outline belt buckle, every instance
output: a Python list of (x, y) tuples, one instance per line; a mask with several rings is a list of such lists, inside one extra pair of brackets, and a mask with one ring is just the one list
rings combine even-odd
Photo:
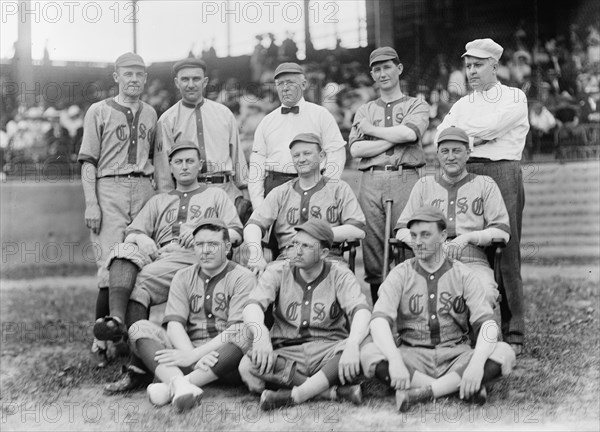
[(206, 175), (204, 178), (207, 183), (211, 183), (211, 184), (213, 183), (212, 179), (212, 175)]
[(384, 166), (384, 172), (392, 171), (394, 168), (394, 166), (390, 164)]

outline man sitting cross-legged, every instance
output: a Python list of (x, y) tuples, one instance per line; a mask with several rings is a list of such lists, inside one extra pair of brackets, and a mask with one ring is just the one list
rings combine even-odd
[[(193, 248), (193, 228), (199, 220), (214, 217), (222, 219), (228, 228), (232, 242), (240, 242), (241, 224), (234, 205), (223, 190), (198, 184), (197, 175), (202, 164), (195, 144), (183, 141), (172, 148), (169, 153), (171, 170), (177, 182), (177, 188), (171, 192), (159, 194), (151, 198), (127, 229), (125, 243), (120, 244), (112, 251), (109, 263), (109, 303), (111, 315), (97, 320), (94, 329), (94, 336), (101, 340), (117, 340), (127, 335), (127, 328), (135, 322), (149, 317), (149, 307), (167, 302), (170, 284), (176, 272), (195, 263), (196, 259)], [(109, 385), (104, 389), (107, 394), (124, 391), (137, 387), (144, 382), (143, 363), (134, 357), (133, 363), (128, 366), (123, 380)]]
[[(151, 402), (160, 406), (171, 402), (179, 412), (192, 407), (202, 397), (202, 390), (193, 384), (193, 367), (199, 367), (217, 355), (214, 351), (226, 343), (228, 336), (237, 334), (243, 326), (242, 311), (249, 293), (255, 285), (255, 277), (249, 270), (227, 259), (227, 255), (231, 248), (228, 229), (220, 219), (206, 219), (199, 222), (193, 233), (196, 264), (178, 271), (173, 279), (169, 293), (163, 323), (166, 329), (148, 320), (137, 321), (129, 329), (129, 339), (133, 350), (160, 382), (148, 385), (148, 395)], [(226, 356), (221, 353), (221, 361), (226, 362)], [(234, 362), (237, 367), (239, 356)]]
[[(251, 391), (261, 393), (260, 407), (267, 410), (290, 404), (301, 403), (317, 396), (333, 399), (343, 399), (359, 404), (362, 398), (360, 385), (350, 385), (360, 371), (359, 358), (359, 347), (367, 334), (370, 312), (366, 297), (362, 294), (359, 283), (347, 266), (325, 261), (334, 236), (328, 223), (318, 219), (311, 219), (295, 228), (297, 232), (286, 260), (279, 260), (268, 265), (257, 285), (250, 294), (243, 312), (245, 327), (242, 337), (235, 338), (219, 349), (211, 371), (195, 370), (195, 383), (208, 382), (211, 377), (220, 376), (236, 366), (229, 360), (237, 351), (240, 375)], [(274, 325), (270, 332), (264, 324), (264, 311), (274, 302)], [(265, 390), (266, 382), (281, 389), (275, 391)]]
[(476, 274), (487, 299), (494, 311), (494, 317), (498, 325), (501, 325), (498, 285), (494, 279), (494, 272), (490, 267), (483, 247), (491, 244), (493, 239), (509, 240), (510, 235), (509, 216), (499, 188), (493, 179), (487, 176), (468, 173), (467, 166), (470, 152), (468, 135), (461, 129), (451, 126), (440, 133), (438, 139), (438, 157), (441, 167), (439, 174), (424, 177), (416, 183), (412, 190), (407, 204), (398, 220), (396, 238), (410, 244), (410, 231), (407, 227), (407, 223), (413, 213), (424, 205), (431, 205), (440, 209), (448, 219), (447, 240), (443, 245), (447, 256), (467, 264)]
[[(380, 287), (379, 298), (374, 307), (370, 328), (373, 342), (367, 343), (361, 351), (361, 361), (365, 375), (369, 377), (376, 376), (396, 390), (397, 409), (405, 412), (412, 404), (451, 394), (458, 391), (461, 399), (470, 399), (483, 404), (487, 398), (485, 384), (498, 377), (509, 374), (515, 362), (515, 353), (507, 343), (497, 341), (499, 329), (493, 318), (492, 309), (474, 273), (464, 263), (443, 257), (442, 246), (447, 237), (446, 218), (440, 210), (431, 206), (425, 206), (414, 212), (407, 224), (411, 234), (411, 243), (415, 256), (394, 268)], [(470, 348), (469, 323), (477, 336), (476, 348)], [(392, 329), (398, 331), (394, 336)]]

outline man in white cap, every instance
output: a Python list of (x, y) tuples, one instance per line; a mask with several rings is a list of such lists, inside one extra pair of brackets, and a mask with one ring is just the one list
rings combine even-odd
[(520, 162), (529, 128), (527, 98), (521, 90), (500, 84), (497, 78), (498, 62), (504, 49), (490, 38), (474, 40), (466, 44), (466, 52), (463, 54), (468, 80), (474, 92), (456, 102), (438, 128), (438, 133), (449, 127), (454, 126), (462, 129), (467, 133), (472, 151), (469, 161), (469, 172), (489, 176), (498, 184), (508, 211), (510, 220), (510, 240), (502, 255), (501, 269), (506, 298), (502, 299), (506, 319), (503, 319), (502, 330), (505, 340), (512, 345), (518, 355), (521, 351), (524, 337), (523, 292), (520, 270), (520, 244), (522, 217), (525, 200)]

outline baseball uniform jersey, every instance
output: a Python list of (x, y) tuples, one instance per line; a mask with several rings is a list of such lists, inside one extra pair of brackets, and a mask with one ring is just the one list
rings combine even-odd
[(83, 139), (78, 158), (79, 163), (88, 162), (96, 167), (98, 179), (106, 176), (123, 175), (134, 173), (142, 173), (149, 176), (155, 171), (151, 162), (154, 152), (154, 141), (156, 129), (157, 116), (155, 110), (145, 102), (140, 101), (138, 110), (134, 113), (131, 109), (116, 103), (112, 97), (93, 104), (85, 114)]
[(414, 347), (454, 346), (469, 341), (469, 323), (472, 327), (477, 335), (481, 326), (486, 320), (493, 320), (493, 311), (483, 291), (479, 289), (478, 282), (473, 272), (465, 265), (455, 260), (445, 259), (443, 264), (433, 275), (422, 267), (416, 258), (412, 258), (394, 268), (380, 287), (378, 300), (373, 309), (372, 319), (383, 318), (389, 322), (391, 328), (396, 328), (398, 332), (395, 336), (397, 345), (403, 344)]
[(255, 209), (247, 224), (257, 224), (265, 234), (271, 226), (273, 226), (280, 250), (285, 248), (296, 234), (294, 227), (314, 218), (326, 220), (333, 227), (348, 224), (364, 230), (365, 222), (365, 217), (356, 197), (348, 184), (341, 180), (335, 181), (323, 176), (314, 187), (308, 190), (304, 190), (300, 187), (298, 179), (292, 180), (272, 190), (266, 197), (264, 202), (259, 208)]
[(321, 273), (315, 280), (307, 282), (300, 275), (299, 270), (285, 261), (275, 261), (268, 266), (249, 296), (247, 304), (258, 304), (264, 311), (272, 302), (275, 322), (270, 335), (274, 347), (292, 344), (296, 345), (313, 341), (341, 341), (349, 336), (348, 320), (352, 320), (354, 313), (361, 309), (370, 309), (355, 276), (346, 266), (325, 262)]
[(163, 246), (178, 238), (182, 225), (186, 223), (192, 227), (195, 220), (214, 217), (223, 220), (228, 227), (237, 231), (242, 235), (242, 226), (234, 206), (224, 191), (218, 188), (201, 185), (196, 190), (188, 192), (173, 191), (156, 195), (150, 199), (146, 205), (126, 230), (126, 234), (135, 233), (142, 233), (152, 238), (159, 246)]
[(249, 294), (256, 284), (256, 279), (250, 270), (230, 261), (224, 270), (215, 276), (211, 277), (202, 272), (200, 265), (196, 264), (178, 271), (171, 284), (163, 324), (173, 321), (179, 322), (183, 325), (192, 341), (197, 340), (205, 341), (213, 338), (232, 325), (243, 322), (242, 312)]
[[(233, 114), (226, 106), (204, 98), (203, 102), (196, 106), (183, 101), (178, 102), (161, 115), (157, 128), (157, 149), (156, 164), (168, 167), (168, 153), (174, 143), (184, 140), (196, 143), (201, 149), (202, 157), (206, 162), (202, 172), (208, 174), (233, 172), (234, 181), (238, 187), (247, 185), (248, 168), (245, 156), (240, 141), (236, 119)], [(156, 179), (160, 192), (174, 188), (168, 169)], [(214, 185), (222, 185), (225, 189), (227, 183)]]
[[(409, 200), (396, 225), (396, 230), (405, 228), (412, 214), (422, 206), (429, 205), (439, 208), (445, 215), (448, 223), (447, 228), (449, 239), (460, 235), (493, 227), (501, 230), (510, 233), (508, 212), (497, 184), (489, 177), (470, 173), (456, 184), (451, 184), (438, 175), (422, 177), (413, 188)], [(487, 258), (482, 249), (474, 245), (469, 244), (468, 249), (463, 252), (462, 262), (479, 261), (487, 263)]]
[[(150, 176), (155, 172), (151, 162), (154, 151), (154, 139), (156, 127), (156, 113), (150, 105), (140, 101), (138, 110), (134, 113), (130, 108), (121, 105), (110, 98), (93, 104), (85, 114), (83, 137), (78, 159), (81, 164), (87, 162), (96, 167), (96, 194), (102, 214), (101, 224), (99, 233), (91, 233), (92, 244), (96, 245), (96, 261), (98, 268), (98, 287), (109, 287), (109, 276), (105, 264), (113, 247), (124, 240), (126, 228), (140, 211), (154, 192)], [(135, 176), (124, 177), (131, 174)]]
[[(429, 121), (429, 105), (423, 100), (407, 96), (401, 98), (392, 102), (385, 102), (381, 99), (369, 102), (359, 107), (354, 119), (354, 123), (366, 118), (373, 126), (388, 127), (403, 125), (414, 131), (417, 138), (414, 142), (399, 144), (378, 155), (360, 159), (359, 169), (363, 171), (358, 199), (366, 218), (366, 235), (363, 245), (363, 257), (365, 268), (366, 281), (371, 284), (380, 284), (383, 266), (383, 251), (388, 239), (384, 239), (385, 225), (385, 209), (387, 200), (392, 200), (392, 221), (396, 221), (404, 208), (413, 186), (420, 176), (416, 169), (426, 164), (421, 142), (421, 138), (427, 129)], [(376, 139), (369, 136), (357, 135), (356, 128), (352, 128), (349, 139), (351, 147), (357, 141)], [(394, 171), (368, 170), (375, 167), (381, 168), (386, 167), (398, 169)]]

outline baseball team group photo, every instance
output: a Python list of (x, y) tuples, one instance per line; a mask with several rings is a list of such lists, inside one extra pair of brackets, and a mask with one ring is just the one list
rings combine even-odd
[(386, 1), (176, 2), (138, 0), (109, 3), (25, 1), (2, 2), (0, 179), (2, 254), (0, 285), (0, 403), (3, 430), (508, 430), (598, 430), (600, 419), (599, 261), (600, 257), (600, 6), (594, 1), (557, 2)]

